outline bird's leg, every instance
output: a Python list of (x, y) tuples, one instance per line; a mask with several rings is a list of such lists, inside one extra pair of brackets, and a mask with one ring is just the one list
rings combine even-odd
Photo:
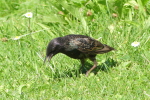
[(94, 64), (91, 69), (86, 72), (86, 76), (88, 76), (88, 75), (91, 71), (97, 67), (97, 62), (95, 56), (94, 58), (90, 58), (90, 59)]
[(81, 64), (80, 71), (84, 68), (85, 59), (80, 59)]
[(81, 67), (83, 67), (85, 62), (85, 60), (83, 59), (80, 60), (81, 64)]

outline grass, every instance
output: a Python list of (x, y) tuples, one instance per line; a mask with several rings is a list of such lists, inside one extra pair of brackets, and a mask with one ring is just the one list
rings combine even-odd
[[(82, 0), (74, 1), (60, 0), (59, 2), (55, 1), (39, 0), (36, 1), (32, 0), (16, 0), (15, 2), (7, 0), (0, 2), (1, 7), (0, 10), (0, 19), (1, 23), (0, 28), (0, 48), (1, 46), (0, 55), (0, 99), (5, 100), (40, 100), (56, 100), (60, 99), (65, 100), (76, 100), (81, 99), (86, 100), (90, 100), (94, 99), (99, 100), (150, 100), (150, 56), (149, 58), (150, 52), (150, 28), (149, 30), (150, 22), (150, 2), (147, 0), (140, 0), (134, 1), (124, 0), (120, 1), (116, 0), (108, 1), (110, 0), (102, 1), (104, 0), (98, 1), (99, 0), (91, 1)], [(88, 77), (78, 71), (81, 63), (78, 60), (72, 59), (62, 54), (56, 55), (50, 62), (43, 65), (43, 58), (44, 60), (47, 45), (50, 40), (56, 37), (67, 35), (68, 34), (81, 34), (90, 36), (96, 39), (102, 37), (99, 41), (109, 45), (117, 49), (116, 51), (97, 56), (98, 66)], [(27, 12), (32, 12), (33, 16), (30, 20), (30, 25), (29, 22), (29, 18), (21, 16)], [(135, 41), (141, 42), (137, 48), (130, 45)], [(88, 60), (86, 64), (86, 68), (89, 69), (93, 64)], [(17, 36), (21, 36), (21, 38), (17, 40), (12, 40)], [(87, 12), (92, 14), (87, 16)], [(117, 16), (113, 16), (114, 12)], [(57, 13), (61, 11), (64, 13)]]

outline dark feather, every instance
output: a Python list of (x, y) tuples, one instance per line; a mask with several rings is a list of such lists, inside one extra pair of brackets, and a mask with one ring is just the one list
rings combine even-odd
[(50, 42), (47, 47), (46, 56), (46, 57), (44, 61), (45, 62), (48, 57), (49, 59), (49, 60), (55, 55), (58, 53), (61, 53), (65, 54), (70, 57), (76, 59), (80, 59), (80, 60), (82, 64), (83, 67), (86, 58), (89, 58), (92, 62), (93, 60), (94, 66), (85, 74), (88, 75), (88, 73), (94, 69), (97, 65), (96, 58), (95, 58), (97, 54), (101, 54), (106, 53), (112, 50), (113, 50), (115, 49), (105, 44), (103, 44), (100, 42), (90, 37), (82, 35), (76, 35), (72, 34), (74, 35), (67, 35), (63, 37), (59, 37), (52, 40)]

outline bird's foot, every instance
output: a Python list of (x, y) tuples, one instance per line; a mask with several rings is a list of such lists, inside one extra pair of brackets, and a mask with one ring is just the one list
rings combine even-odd
[(86, 77), (88, 77), (89, 73), (89, 71), (86, 72)]

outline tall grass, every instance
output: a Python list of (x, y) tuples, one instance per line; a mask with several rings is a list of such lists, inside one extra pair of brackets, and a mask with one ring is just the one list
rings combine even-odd
[[(0, 30), (0, 48), (1, 46), (0, 55), (0, 98), (3, 100), (22, 99), (20, 100), (49, 99), (56, 100), (61, 99), (65, 100), (88, 99), (90, 100), (95, 99), (99, 100), (103, 99), (114, 100), (149, 100), (150, 98), (150, 55), (150, 34), (150, 11), (149, 0), (99, 0), (90, 1), (86, 0), (71, 1), (67, 0), (52, 1), (44, 0), (17, 0), (13, 1), (5, 0), (0, 1), (0, 23), (1, 21)], [(81, 34), (90, 36), (117, 49), (117, 51), (97, 56), (97, 60), (99, 65), (87, 78), (83, 73), (79, 73), (80, 61), (72, 59), (62, 54), (58, 54), (49, 62), (43, 65), (43, 60), (45, 56), (46, 46), (50, 40), (56, 37), (67, 35), (68, 34)], [(33, 12), (33, 16), (31, 19), (21, 16), (28, 12)], [(135, 41), (140, 42), (140, 44), (137, 48), (130, 45)], [(87, 70), (92, 66), (91, 62), (87, 60), (86, 66)], [(21, 39), (15, 40), (17, 35)], [(29, 19), (30, 21), (30, 27), (29, 24)]]

